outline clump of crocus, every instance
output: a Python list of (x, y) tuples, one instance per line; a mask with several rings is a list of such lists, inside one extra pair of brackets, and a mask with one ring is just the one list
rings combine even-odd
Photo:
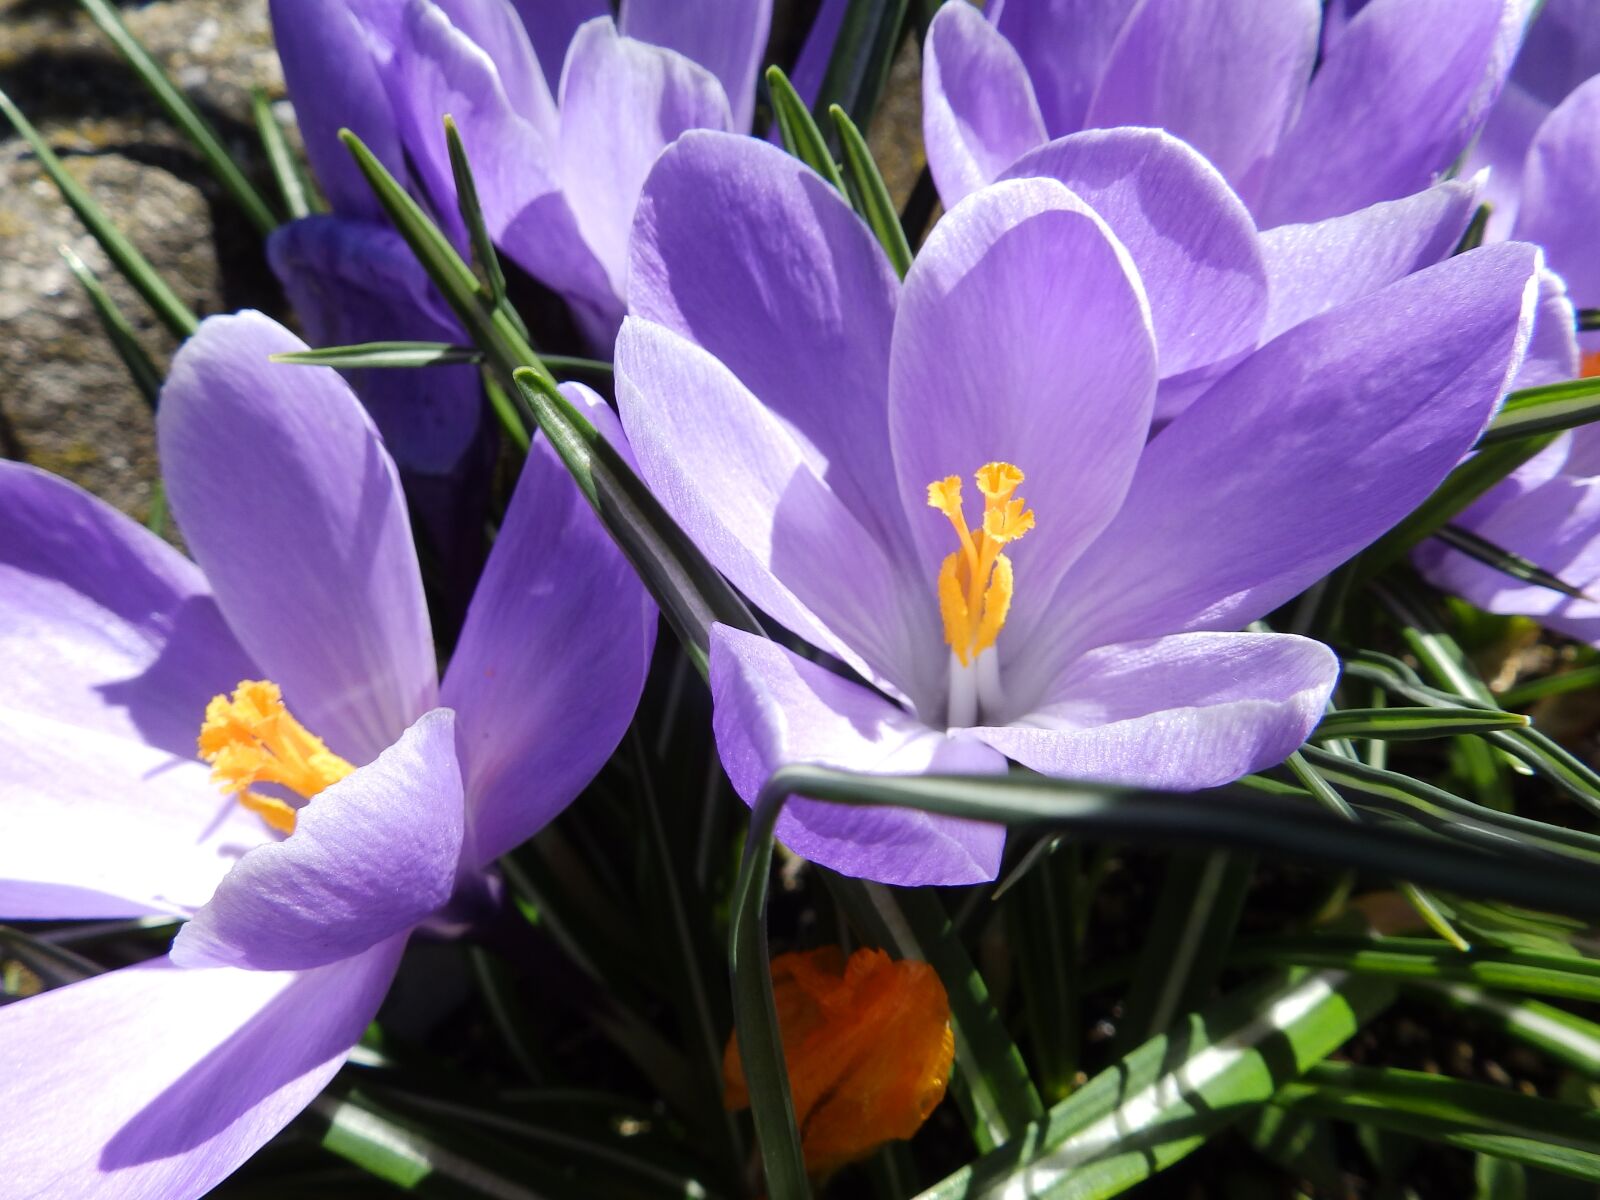
[[(540, 443), (526, 462), (448, 669), (440, 681), (415, 552), (394, 465), (351, 390), (329, 369), (271, 365), (268, 356), (304, 345), (259, 313), (209, 319), (177, 354), (156, 418), (165, 484), (193, 562), (132, 521), (62, 480), (18, 463), (0, 464), (0, 919), (187, 915), (168, 955), (0, 1008), (0, 1103), (5, 1115), (4, 1191), (15, 1195), (196, 1197), (211, 1189), (314, 1098), (373, 1019), (413, 930), (443, 913), (458, 920), (482, 903), (489, 864), (550, 821), (587, 783), (623, 736), (642, 688), (656, 624), (653, 605), (552, 452)], [(603, 426), (609, 410), (579, 388), (568, 391)]]
[(1190, 143), (1216, 165), (1266, 227), (1328, 218), (1419, 191), (1449, 169), (1478, 131), (1502, 86), (1521, 32), (1523, 0), (1373, 0), (1347, 21), (1342, 19), (1322, 38), (1323, 5), (1316, 0), (1091, 0), (1066, 5), (1049, 0), (1002, 0), (981, 13), (968, 3), (941, 6), (929, 30), (923, 75), (924, 133), (930, 168), (947, 206), (1001, 175), (1015, 159), (1052, 139), (1084, 129), (1134, 125), (1163, 128)]
[[(947, 995), (937, 973), (925, 962), (891, 960), (882, 949), (859, 948), (847, 958), (837, 946), (777, 955), (771, 965), (778, 1024), (806, 1167), (819, 1176), (866, 1156), (889, 1140), (911, 1138), (944, 1098), (955, 1049)], [(723, 1059), (724, 1103), (732, 1111), (750, 1104), (736, 1039), (730, 1036)]]
[[(1178, 789), (1215, 786), (1282, 760), (1318, 722), (1338, 671), (1332, 652), (1301, 637), (1242, 631), (1366, 545), (1422, 500), (1471, 447), (1521, 361), (1537, 288), (1538, 251), (1516, 243), (1475, 251), (1353, 295), (1254, 348), (1260, 330), (1240, 334), (1236, 360), (1152, 438), (1152, 413), (1167, 337), (1230, 317), (1197, 280), (1247, 281), (1260, 264), (1254, 240), (1206, 241), (1227, 221), (1225, 188), (1173, 167), (1174, 143), (1148, 131), (1096, 131), (1075, 147), (1076, 171), (1105, 197), (1092, 204), (1057, 178), (1012, 179), (978, 191), (941, 218), (902, 284), (864, 224), (834, 190), (798, 162), (755, 140), (691, 133), (663, 154), (644, 189), (633, 241), (632, 310), (617, 344), (618, 403), (642, 472), (677, 520), (754, 603), (858, 678), (751, 635), (717, 627), (710, 652), (716, 740), (731, 781), (748, 803), (782, 763), (808, 762), (876, 772), (1003, 772), (1009, 759), (1052, 776)], [(901, 884), (974, 882), (996, 875), (1004, 830), (979, 823), (790, 799), (776, 832), (796, 852), (846, 873)]]

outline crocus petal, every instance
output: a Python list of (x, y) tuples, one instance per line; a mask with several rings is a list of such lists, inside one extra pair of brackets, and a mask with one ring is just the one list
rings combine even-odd
[[(1233, 370), (1150, 443), (1121, 513), (1084, 557), (1057, 599), (1050, 623), (1060, 638), (1088, 646), (1187, 630), (1237, 628), (1289, 598), (1385, 531), (1429, 494), (1474, 443), (1520, 362), (1536, 300), (1538, 254), (1528, 245), (1509, 243), (1465, 253), (1293, 328)], [(1025, 663), (1042, 672), (1052, 653), (1034, 644)]]
[(1485, 229), (1485, 241), (1492, 243), (1510, 238), (1520, 204), (1523, 186), (1523, 171), (1529, 147), (1551, 109), (1513, 81), (1507, 85), (1491, 112), (1458, 174), (1465, 176), (1488, 169), (1489, 173), (1482, 192), (1482, 201), (1491, 207)]
[[(814, 103), (820, 91), (850, 0), (823, 0), (809, 30), (791, 75), (791, 83), (803, 101), (809, 106)], [(774, 128), (768, 139), (782, 135)]]
[(1458, 243), (1478, 202), (1480, 180), (1448, 181), (1403, 199), (1375, 204), (1351, 213), (1312, 223), (1279, 226), (1260, 235), (1270, 283), (1269, 312), (1261, 340), (1265, 341), (1309, 318), (1378, 289), (1406, 275), (1444, 260)]
[(559, 81), (568, 47), (579, 26), (595, 17), (607, 15), (612, 11), (608, 0), (511, 0), (521, 18), (541, 64), (546, 81)]
[[(268, 258), (311, 342), (322, 347), (391, 340), (465, 342), (459, 323), (449, 315), (404, 239), (389, 226), (315, 215), (280, 227), (268, 240)], [(438, 476), (454, 469), (478, 436), (482, 404), (476, 368), (462, 365), (412, 370), (351, 371), (348, 378), (377, 424), (386, 447), (401, 469)]]
[(1600, 306), (1600, 247), (1597, 243), (1594, 214), (1600, 207), (1600, 82), (1599, 75), (1574, 91), (1543, 123), (1529, 151), (1524, 174), (1524, 192), (1513, 236), (1543, 246), (1550, 267), (1562, 276), (1575, 303), (1581, 307)]
[(792, 157), (755, 139), (691, 131), (663, 153), (641, 194), (631, 252), (630, 311), (696, 342), (721, 362), (802, 442), (807, 459), (861, 522), (890, 546), (909, 540), (890, 474), (884, 397), (898, 280), (870, 231), (832, 187)]
[(926, 588), (933, 594), (941, 562), (958, 544), (945, 517), (927, 507), (928, 484), (953, 474), (969, 481), (973, 472), (993, 459), (1013, 463), (1027, 476), (1019, 492), (1038, 516), (1038, 528), (1009, 550), (1018, 582), (1010, 619), (1023, 629), (1039, 614), (1057, 579), (1117, 511), (1146, 441), (1155, 386), (1156, 352), (1149, 310), (1130, 258), (1094, 212), (1056, 180), (1039, 178), (999, 183), (975, 194), (940, 220), (908, 274), (894, 333), (889, 392), (891, 435), (902, 496), (918, 538)]
[(1079, 130), (1118, 33), (1138, 0), (991, 0), (984, 10), (1008, 41), (1019, 50), (1033, 83), (1050, 137), (1057, 137)]
[(1045, 126), (1026, 70), (1015, 48), (969, 3), (941, 5), (928, 29), (922, 80), (924, 137), (929, 167), (943, 203), (949, 207), (995, 179), (1017, 158), (1047, 141)]
[(343, 380), (331, 369), (272, 364), (269, 355), (306, 349), (305, 344), (259, 312), (209, 318), (176, 355), (162, 395), (156, 430), (171, 508), (235, 635), (268, 677), (279, 684), (294, 714), (340, 755), (358, 763), (370, 761), (435, 701), (436, 687), (433, 645), (413, 542), (396, 472), (370, 420)]
[[(1588, 588), (1600, 578), (1600, 479), (1559, 476), (1510, 496), (1493, 498), (1494, 503), (1467, 511), (1460, 523), (1497, 545), (1521, 555), (1576, 587)], [(1491, 612), (1545, 617), (1559, 613), (1591, 619), (1600, 615), (1600, 602), (1574, 601), (1550, 589), (1523, 582), (1437, 543), (1428, 543), (1415, 557), (1430, 581)]]
[(1298, 121), (1280, 144), (1259, 213), (1263, 227), (1319, 220), (1421, 190), (1456, 159), (1476, 131), (1487, 109), (1485, 88), (1496, 93), (1519, 29), (1513, 0), (1373, 0), (1352, 20), (1313, 79)]
[(171, 960), (183, 968), (229, 966), (269, 971), (309, 969), (348, 959), (405, 932), (445, 904), (454, 889), (463, 840), (464, 808), (461, 774), (455, 751), (455, 715), (448, 709), (436, 709), (423, 716), (373, 762), (318, 794), (299, 813), (295, 831), (284, 841), (263, 845), (245, 855), (223, 880), (212, 899), (180, 931), (171, 948)]
[[(456, 710), (459, 748), (469, 805), (469, 860), (476, 865), (493, 859), (535, 833), (566, 806), (602, 766), (625, 732), (642, 691), (656, 631), (656, 608), (630, 566), (608, 536), (548, 443), (541, 438), (527, 459), (485, 571), (475, 593), (442, 690), (442, 701)], [(588, 389), (568, 384), (563, 392), (583, 410), (610, 415), (603, 402)]]
[(1340, 670), (1334, 654), (1320, 643), (1288, 635), (1233, 633), (1190, 633), (1095, 648), (1067, 667), (1046, 702), (1010, 726), (973, 729), (973, 734), (1027, 767), (1048, 775), (1116, 784), (1186, 790), (1220, 785), (1281, 761), (1299, 746), (1320, 718)]
[(191, 720), (190, 751), (179, 756), (107, 731), (86, 728), (11, 708), (0, 708), (0, 777), (5, 835), (0, 841), (0, 919), (112, 918), (158, 913), (187, 915), (205, 903), (241, 853), (274, 837), (262, 820), (226, 797), (210, 782), (208, 769), (193, 758), (193, 733), (199, 728), (199, 710)]
[(403, 123), (407, 148), (446, 226), (460, 236), (453, 178), (441, 122), (443, 113), (454, 116), (472, 168), (487, 228), (499, 247), (528, 272), (567, 298), (587, 331), (614, 330), (622, 309), (600, 264), (585, 241), (557, 180), (557, 131), (544, 130), (513, 106), (491, 56), (453, 25), (444, 12), (426, 0), (410, 0), (396, 60), (392, 93)]
[(398, 939), (355, 958), (301, 974), (214, 969), (181, 970), (162, 959), (97, 977), (0, 1008), (0, 1103), (6, 1116), (6, 1191), (16, 1197), (92, 1197), (96, 1200), (191, 1200), (208, 1192), (308, 1105), (341, 1065), (377, 1010), (395, 970), (402, 942)]
[(731, 108), (734, 132), (749, 132), (753, 118), (756, 82), (771, 26), (772, 0), (624, 0), (620, 16), (622, 34), (678, 52), (709, 70), (719, 81)]
[(1120, 31), (1083, 123), (1090, 127), (1137, 125), (1162, 127), (1200, 151), (1247, 199), (1258, 195), (1272, 150), (1297, 112), (1316, 55), (1321, 13), (1318, 0), (1283, 0), (1262, 6), (1258, 0), (1142, 0)]
[[(737, 793), (752, 806), (770, 775), (784, 764), (807, 763), (878, 773), (1003, 773), (1003, 757), (969, 737), (935, 731), (870, 691), (799, 658), (769, 640), (718, 626), (713, 628), (710, 673), (714, 704), (714, 730), (722, 762)], [(1006, 833), (1002, 826), (938, 817), (909, 810), (855, 807), (791, 798), (777, 822), (777, 838), (799, 855), (844, 874), (904, 886), (984, 882), (996, 876)]]
[(661, 150), (688, 129), (707, 128), (728, 131), (732, 128), (727, 99), (713, 74), (684, 55), (618, 34), (610, 18), (599, 18), (582, 26), (570, 47), (561, 84), (560, 176), (581, 232), (608, 275), (617, 296), (627, 295), (628, 242), (640, 191)]
[(558, 124), (557, 109), (550, 81), (560, 75), (547, 76), (538, 61), (522, 20), (511, 0), (425, 0), (439, 8), (457, 30), (485, 52), (491, 61), (512, 109), (534, 126), (545, 139), (554, 139)]
[(195, 566), (150, 532), (67, 481), (20, 463), (0, 463), (0, 705), (154, 746), (191, 758), (206, 702), (255, 670), (218, 612), (206, 581)]
[(1002, 178), (1050, 177), (1061, 181), (1101, 217), (1131, 256), (1148, 296), (1163, 378), (1222, 361), (1257, 345), (1267, 305), (1267, 276), (1253, 218), (1217, 170), (1188, 145), (1158, 129), (1091, 130), (1056, 140), (1022, 158), (1003, 173)]
[(363, 19), (364, 7), (344, 0), (269, 0), (274, 40), (308, 158), (325, 195), (336, 212), (353, 217), (382, 219), (383, 210), (348, 151), (336, 136), (341, 128), (352, 129), (397, 179), (406, 180), (407, 172), (397, 121), (382, 75), (393, 48)]
[(1579, 375), (1581, 358), (1574, 308), (1563, 279), (1547, 267), (1539, 272), (1539, 294), (1532, 335), (1520, 370), (1512, 384), (1513, 390), (1547, 385), (1571, 380)]
[(832, 484), (812, 463), (804, 446), (783, 423), (706, 350), (654, 323), (630, 316), (617, 338), (617, 401), (642, 473), (669, 512), (724, 574), (776, 620), (841, 657), (879, 683), (918, 699), (932, 699), (944, 672), (933, 586), (903, 572)]

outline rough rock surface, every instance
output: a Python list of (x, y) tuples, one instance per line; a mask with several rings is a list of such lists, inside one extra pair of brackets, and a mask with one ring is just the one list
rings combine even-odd
[[(254, 233), (128, 68), (73, 0), (0, 0), (0, 84), (32, 120), (68, 166), (189, 305), (199, 314), (278, 303)], [(0, 453), (63, 474), (140, 518), (148, 508), (156, 468), (150, 415), (57, 249), (68, 244), (100, 275), (161, 366), (175, 344), (62, 202), (22, 139), (6, 126), (0, 132), (0, 416)], [(250, 114), (252, 85), (281, 96), (282, 83), (271, 47), (265, 0), (168, 0), (121, 8), (127, 23), (197, 102), (265, 187)]]

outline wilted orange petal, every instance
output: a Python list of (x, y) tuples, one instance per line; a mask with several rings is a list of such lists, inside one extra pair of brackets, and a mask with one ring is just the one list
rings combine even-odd
[[(888, 1140), (912, 1136), (944, 1096), (954, 1053), (947, 996), (934, 970), (921, 962), (894, 962), (880, 949), (858, 949), (846, 963), (836, 948), (780, 955), (772, 963), (776, 1004), (804, 1155), (810, 1172), (820, 1175), (864, 1156)], [(731, 1109), (749, 1104), (736, 1044), (731, 1038), (724, 1059), (725, 1101)]]

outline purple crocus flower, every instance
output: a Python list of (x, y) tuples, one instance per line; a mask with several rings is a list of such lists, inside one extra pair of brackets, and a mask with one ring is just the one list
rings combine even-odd
[[(209, 319), (176, 356), (158, 414), (159, 443), (172, 507), (195, 562), (69, 483), (21, 464), (0, 463), (0, 620), (4, 838), (0, 838), (0, 916), (12, 919), (189, 915), (168, 956), (0, 1007), (0, 1081), (7, 1195), (188, 1198), (208, 1191), (314, 1098), (377, 1011), (410, 932), (453, 900), (480, 894), (485, 865), (545, 824), (586, 784), (622, 736), (641, 690), (655, 625), (651, 603), (553, 455), (538, 447), (528, 459), (442, 685), (394, 465), (354, 396), (333, 371), (269, 365), (268, 354), (304, 347), (269, 319), (252, 313)], [(605, 407), (577, 387), (567, 390), (603, 424)]]
[(1345, 26), (1318, 62), (1321, 4), (1307, 0), (997, 0), (981, 12), (966, 3), (944, 4), (931, 24), (924, 52), (924, 132), (930, 168), (947, 207), (1002, 174), (1019, 156), (1051, 139), (1086, 128), (1132, 125), (1162, 127), (1189, 142), (1221, 170), (1265, 227), (1326, 219), (1419, 191), (1452, 165), (1478, 129), (1500, 88), (1521, 31), (1522, 0), (1372, 0)]
[(564, 297), (596, 350), (607, 351), (626, 304), (626, 241), (639, 188), (657, 153), (681, 132), (692, 128), (748, 129), (752, 118), (756, 75), (770, 26), (771, 0), (626, 0), (616, 24), (604, 0), (272, 0), (274, 30), (312, 162), (339, 211), (372, 216), (373, 200), (335, 133), (344, 124), (358, 132), (390, 170), (429, 202), (445, 227), (462, 235), (441, 118), (453, 114), (472, 162), (487, 225), (498, 246), (537, 279)]
[[(1534, 341), (1517, 385), (1532, 386), (1600, 373), (1600, 333), (1575, 334), (1573, 306), (1600, 307), (1600, 247), (1595, 241), (1592, 215), (1600, 206), (1600, 79), (1599, 75), (1576, 87), (1540, 124), (1514, 177), (1521, 186), (1512, 196), (1514, 235), (1542, 244), (1548, 259)], [(1457, 518), (1460, 525), (1556, 574), (1566, 582), (1592, 594), (1600, 593), (1600, 427), (1588, 426), (1562, 435)], [(1548, 627), (1586, 642), (1600, 644), (1600, 601), (1574, 599), (1517, 580), (1441, 544), (1429, 543), (1419, 549), (1415, 561), (1432, 582), (1492, 612), (1533, 616)]]
[[(665, 151), (645, 185), (633, 238), (631, 307), (617, 344), (618, 402), (644, 477), (714, 563), (769, 616), (856, 672), (858, 681), (764, 639), (718, 627), (710, 654), (717, 744), (732, 783), (748, 802), (777, 766), (798, 760), (880, 772), (1003, 772), (1008, 758), (1047, 774), (1180, 789), (1219, 784), (1283, 759), (1318, 720), (1338, 669), (1328, 649), (1300, 637), (1234, 632), (1286, 600), (1381, 533), (1434, 487), (1477, 437), (1520, 358), (1531, 318), (1538, 252), (1518, 244), (1461, 254), (1301, 322), (1240, 361), (1152, 440), (1159, 319), (1184, 294), (1202, 308), (1215, 262), (1129, 249), (1099, 212), (1055, 178), (1015, 179), (981, 189), (942, 218), (902, 284), (850, 206), (806, 167), (762, 142), (695, 132)], [(796, 852), (845, 873), (901, 884), (965, 883), (995, 876), (1004, 831), (922, 814), (792, 802), (778, 834)], [(1081, 167), (1088, 179), (1126, 171), (1127, 142), (1111, 137)], [(1214, 223), (1211, 212), (1191, 209), (1169, 232), (1188, 239)]]

